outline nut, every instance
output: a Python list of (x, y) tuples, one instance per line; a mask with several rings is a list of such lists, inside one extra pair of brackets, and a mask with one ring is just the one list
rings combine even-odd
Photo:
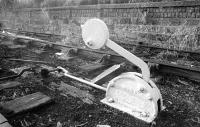
[(108, 101), (110, 103), (114, 103), (114, 99), (113, 98), (109, 98)]
[(144, 88), (140, 88), (139, 91), (140, 93), (144, 93), (145, 91), (145, 89)]
[(93, 46), (93, 44), (90, 40), (89, 42), (87, 42), (88, 47), (89, 46)]

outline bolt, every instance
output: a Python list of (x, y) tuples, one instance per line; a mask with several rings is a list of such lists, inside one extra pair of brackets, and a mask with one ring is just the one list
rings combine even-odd
[(109, 98), (108, 101), (110, 103), (114, 103), (114, 99), (113, 98)]
[(149, 97), (148, 100), (152, 101), (154, 99), (151, 97)]
[(144, 88), (140, 88), (139, 91), (140, 93), (144, 93), (145, 91), (145, 89)]
[(148, 93), (147, 98), (150, 102), (151, 101), (153, 100), (153, 97), (149, 94)]
[(93, 44), (90, 40), (89, 42), (87, 42), (88, 47), (89, 46), (93, 46)]
[(140, 115), (142, 117), (149, 117), (149, 114), (145, 112), (141, 112)]
[(114, 85), (116, 84), (112, 83), (111, 82), (110, 87), (114, 87)]

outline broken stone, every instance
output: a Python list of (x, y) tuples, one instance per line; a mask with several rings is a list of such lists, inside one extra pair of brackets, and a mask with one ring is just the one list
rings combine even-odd
[(75, 57), (70, 57), (69, 54), (70, 49), (62, 49), (62, 51), (58, 53), (56, 53), (57, 58), (61, 60), (68, 60), (72, 58), (73, 58)]
[(59, 122), (57, 122), (57, 126), (55, 127), (62, 127), (62, 124)]
[(71, 83), (72, 83), (76, 86), (74, 87), (89, 89), (87, 90), (92, 90), (93, 88), (89, 86), (79, 82), (75, 81), (71, 81)]
[(51, 82), (49, 86), (50, 86), (49, 90), (50, 89), (54, 91), (61, 86), (59, 86), (59, 85), (54, 82)]
[(178, 82), (184, 85), (189, 86), (189, 83), (185, 81), (183, 81), (179, 79), (178, 78)]
[(60, 56), (64, 54), (65, 53), (58, 53), (60, 52), (54, 54), (57, 56)]

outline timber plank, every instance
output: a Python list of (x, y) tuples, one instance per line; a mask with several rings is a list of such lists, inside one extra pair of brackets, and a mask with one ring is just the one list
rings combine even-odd
[(200, 74), (198, 70), (199, 70), (198, 68), (195, 72), (194, 70), (189, 71), (186, 69), (180, 68), (169, 66), (164, 66), (160, 65), (159, 68), (158, 72), (161, 73), (173, 74), (189, 78), (189, 79), (194, 80), (199, 82), (200, 80)]
[(18, 86), (22, 83), (14, 81), (8, 81), (10, 82), (2, 83), (0, 85), (0, 90), (11, 88)]
[(95, 75), (94, 72), (96, 72), (100, 70), (102, 70), (108, 67), (109, 66), (102, 63), (90, 63), (92, 64), (88, 64), (80, 66), (79, 65), (80, 72), (81, 72), (88, 75), (92, 73), (94, 75)]
[(83, 65), (79, 67), (81, 70), (89, 72), (92, 71), (103, 68), (104, 66), (105, 68), (105, 65), (101, 63), (91, 63), (93, 64), (89, 64)]
[[(15, 99), (11, 101), (6, 102), (1, 105), (2, 108), (8, 110), (9, 110), (13, 112), (8, 115), (10, 116), (11, 114), (11, 116), (19, 113), (27, 111), (40, 106), (51, 102), (52, 100), (51, 98), (46, 95), (44, 95), (44, 94), (40, 92), (36, 92), (36, 93), (31, 94), (18, 98)], [(9, 114), (4, 114), (7, 115)]]

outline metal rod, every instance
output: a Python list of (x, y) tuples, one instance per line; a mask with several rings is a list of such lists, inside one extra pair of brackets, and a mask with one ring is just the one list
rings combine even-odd
[(61, 67), (59, 67), (57, 68), (63, 70), (65, 76), (66, 76), (70, 78), (78, 81), (93, 87), (101, 90), (106, 91), (107, 89), (103, 87), (88, 81), (74, 76), (67, 73), (69, 72), (65, 69)]

